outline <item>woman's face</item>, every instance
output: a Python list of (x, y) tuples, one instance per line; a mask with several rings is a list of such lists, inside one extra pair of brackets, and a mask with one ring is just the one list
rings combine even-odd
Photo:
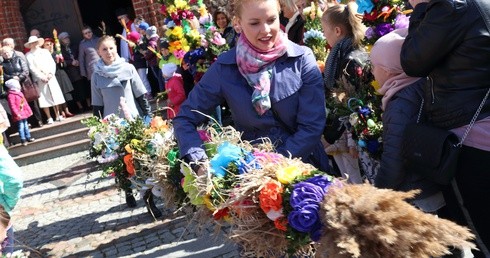
[(267, 0), (263, 1), (247, 1), (242, 3), (241, 14), (237, 21), (241, 31), (253, 46), (261, 50), (267, 51), (273, 48), (280, 30), (279, 19), (279, 8), (276, 0)]
[(220, 14), (217, 14), (216, 19), (216, 23), (218, 27), (218, 28), (223, 29), (227, 27), (228, 23), (228, 21), (226, 15), (222, 13), (218, 13)]
[(51, 54), (53, 51), (53, 46), (54, 46), (52, 42), (48, 41), (45, 41), (43, 45), (43, 48), (48, 50)]
[(9, 49), (3, 49), (2, 52), (2, 57), (5, 59), (11, 59), (13, 54), (13, 50)]
[(101, 43), (97, 51), (99, 55), (102, 59), (106, 65), (110, 65), (116, 60), (118, 56), (116, 44), (111, 40), (106, 40), (102, 42)]

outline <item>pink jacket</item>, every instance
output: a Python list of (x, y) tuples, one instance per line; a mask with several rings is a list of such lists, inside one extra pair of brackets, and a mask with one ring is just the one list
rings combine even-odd
[(174, 74), (174, 76), (170, 78), (167, 82), (165, 86), (165, 88), (168, 93), (168, 106), (174, 110), (167, 110), (167, 115), (168, 119), (173, 119), (179, 111), (181, 105), (184, 101), (186, 98), (184, 89), (182, 76), (179, 74)]
[(22, 92), (18, 91), (9, 91), (7, 97), (9, 106), (11, 110), (12, 114), (12, 120), (15, 122), (25, 119), (29, 117), (33, 114), (31, 109), (26, 100)]

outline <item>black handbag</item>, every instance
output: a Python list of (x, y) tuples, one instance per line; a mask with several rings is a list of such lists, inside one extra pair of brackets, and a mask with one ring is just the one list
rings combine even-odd
[(403, 137), (402, 153), (404, 160), (404, 167), (409, 174), (411, 172), (423, 175), (435, 182), (439, 184), (446, 185), (450, 183), (454, 177), (457, 170), (458, 160), (462, 145), (464, 141), (475, 122), (490, 92), (489, 89), (461, 139), (461, 140), (452, 132), (425, 124), (419, 123), (424, 101), (422, 101), (416, 124), (411, 124), (406, 126)]

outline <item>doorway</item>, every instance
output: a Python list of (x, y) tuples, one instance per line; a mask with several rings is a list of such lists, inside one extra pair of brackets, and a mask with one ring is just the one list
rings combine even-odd
[(116, 17), (115, 10), (122, 8), (126, 9), (130, 19), (134, 18), (134, 12), (133, 5), (131, 0), (78, 0), (78, 4), (82, 21), (84, 25), (85, 24), (91, 27), (95, 35), (100, 36), (102, 35), (102, 31), (98, 28), (101, 27), (101, 21), (104, 21), (106, 28), (106, 35), (114, 35), (117, 33), (121, 33), (122, 27), (119, 23)]

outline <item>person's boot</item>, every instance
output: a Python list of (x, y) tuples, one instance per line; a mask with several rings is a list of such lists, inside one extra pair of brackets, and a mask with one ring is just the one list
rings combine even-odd
[(125, 191), (125, 193), (126, 203), (128, 207), (133, 208), (137, 206), (136, 200), (135, 199), (133, 195), (131, 190), (127, 191)]
[(147, 209), (150, 214), (155, 218), (159, 218), (163, 216), (162, 212), (155, 206), (153, 198), (153, 193), (152, 195), (151, 189), (147, 189), (143, 197)]

